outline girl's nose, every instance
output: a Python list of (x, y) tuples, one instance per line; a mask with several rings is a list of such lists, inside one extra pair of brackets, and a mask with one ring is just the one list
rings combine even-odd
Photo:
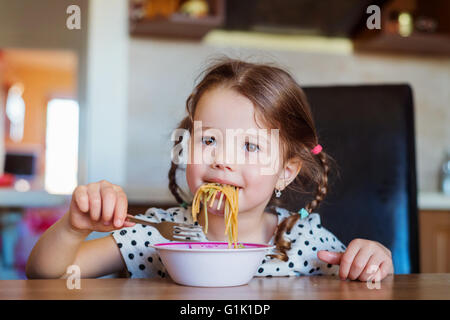
[(226, 157), (227, 156), (225, 152), (223, 152), (223, 153), (218, 150), (217, 149), (214, 157), (213, 155), (213, 160), (212, 165), (211, 163), (212, 168), (222, 170), (234, 171), (235, 169), (235, 165), (231, 162), (234, 160), (228, 161)]
[(234, 171), (234, 167), (232, 165), (228, 164), (221, 163), (215, 162), (211, 165), (213, 165), (213, 168), (223, 170)]

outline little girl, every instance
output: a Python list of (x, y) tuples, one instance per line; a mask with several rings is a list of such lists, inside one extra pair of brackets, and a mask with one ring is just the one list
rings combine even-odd
[[(391, 251), (378, 242), (357, 238), (346, 246), (320, 224), (320, 216), (313, 212), (327, 193), (328, 157), (319, 143), (310, 108), (302, 90), (290, 74), (276, 66), (225, 59), (216, 63), (206, 70), (204, 76), (187, 99), (187, 115), (180, 123), (178, 129), (184, 129), (190, 134), (188, 139), (179, 138), (174, 147), (188, 160), (184, 168), (179, 168), (177, 161), (173, 161), (169, 173), (169, 189), (181, 206), (168, 209), (151, 208), (137, 217), (155, 222), (170, 221), (193, 223), (190, 200), (178, 185), (177, 169), (184, 170), (189, 191), (194, 194), (202, 184), (214, 182), (239, 187), (238, 241), (274, 244), (276, 248), (267, 255), (256, 272), (256, 276), (337, 275), (342, 279), (380, 281), (393, 272)], [(151, 244), (166, 241), (153, 226), (136, 225), (126, 220), (127, 210), (127, 197), (121, 187), (105, 181), (78, 186), (74, 191), (69, 211), (43, 234), (29, 256), (26, 271), (29, 278), (64, 278), (69, 265), (79, 265), (82, 278), (98, 277), (123, 271), (133, 278), (169, 276)], [(208, 223), (207, 233), (201, 233), (204, 241), (226, 241), (223, 206), (217, 210), (217, 199), (206, 215), (202, 209), (197, 222), (203, 227)], [(315, 193), (312, 201), (295, 213), (275, 205), (286, 186), (301, 190), (315, 184)], [(100, 239), (83, 241), (93, 231), (112, 233)], [(270, 158), (273, 170), (264, 171), (266, 163), (249, 160)], [(228, 157), (229, 150), (234, 150), (240, 161)], [(238, 142), (228, 139), (230, 129), (234, 132)], [(265, 128), (269, 135), (258, 135)]]

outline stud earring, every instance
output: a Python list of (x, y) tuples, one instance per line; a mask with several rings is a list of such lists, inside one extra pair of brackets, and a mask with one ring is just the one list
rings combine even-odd
[(278, 199), (281, 195), (281, 191), (279, 189), (275, 189), (275, 195)]

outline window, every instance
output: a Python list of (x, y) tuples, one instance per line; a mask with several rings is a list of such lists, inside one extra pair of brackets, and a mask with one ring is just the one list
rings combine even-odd
[(78, 159), (79, 115), (79, 106), (76, 101), (67, 99), (53, 99), (48, 102), (47, 113), (46, 146), (45, 159), (45, 188), (47, 192), (55, 194), (71, 194), (77, 185)]

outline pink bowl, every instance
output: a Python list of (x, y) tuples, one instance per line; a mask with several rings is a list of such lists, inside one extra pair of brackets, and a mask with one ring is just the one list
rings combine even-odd
[(269, 250), (273, 249), (275, 246), (271, 245), (252, 243), (238, 243), (244, 245), (244, 248), (228, 248), (228, 242), (170, 242), (152, 245), (157, 251), (171, 278), (178, 284), (190, 286), (213, 287), (218, 287), (235, 286), (247, 284), (253, 277), (262, 261)]

